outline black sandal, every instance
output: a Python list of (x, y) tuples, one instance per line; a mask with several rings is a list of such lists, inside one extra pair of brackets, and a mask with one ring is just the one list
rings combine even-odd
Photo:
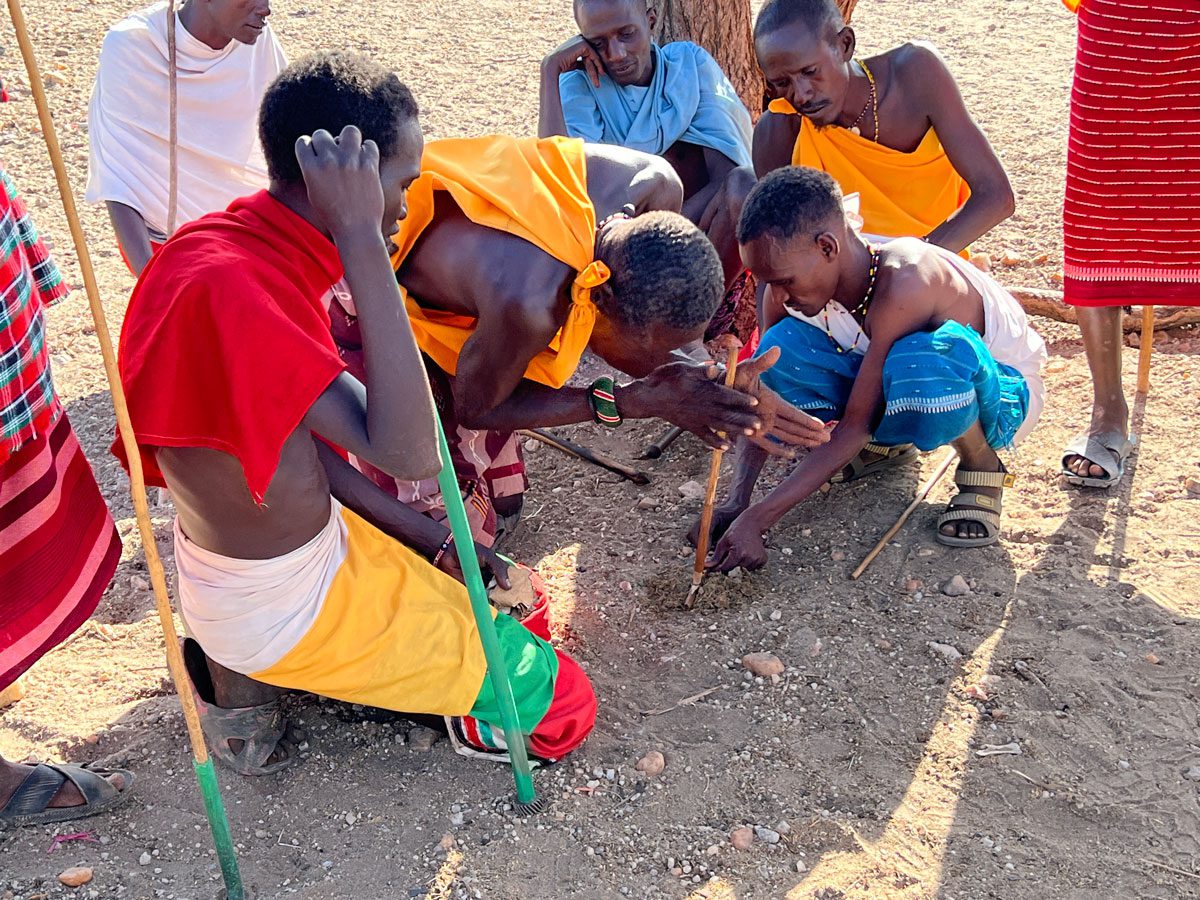
[[(217, 706), (214, 701), (214, 691), (202, 648), (195, 640), (188, 638), (182, 641), (182, 648), (189, 681), (205, 737), (213, 757), (239, 774), (253, 776), (272, 775), (295, 763), (299, 757), (296, 746), (288, 738), (288, 728), (277, 700), (257, 706), (228, 709)], [(242, 741), (242, 748), (235, 752), (229, 743), (234, 740)], [(281, 757), (275, 763), (268, 762), (277, 751)]]
[[(134, 779), (133, 773), (123, 769), (90, 768), (74, 765), (59, 765), (43, 763), (33, 768), (0, 812), (0, 828), (50, 824), (93, 816), (122, 804), (129, 798)], [(69, 780), (84, 798), (84, 804), (64, 807), (49, 807), (50, 803), (60, 790)], [(125, 784), (123, 789), (116, 788), (106, 777), (114, 774), (123, 777)]]

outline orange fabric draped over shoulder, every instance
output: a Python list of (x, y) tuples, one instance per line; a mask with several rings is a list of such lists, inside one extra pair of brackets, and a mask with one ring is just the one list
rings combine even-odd
[[(945, 221), (964, 204), (970, 195), (970, 188), (951, 163), (934, 130), (929, 130), (915, 151), (906, 153), (887, 147), (838, 127), (819, 129), (802, 116), (800, 133), (793, 148), (792, 164), (817, 168), (830, 174), (839, 184), (845, 194), (859, 193), (864, 232), (883, 237), (924, 237)], [(778, 99), (769, 104), (769, 111), (784, 114), (796, 114), (788, 100)]]
[[(563, 386), (574, 372), (589, 341), (597, 315), (590, 291), (608, 280), (610, 273), (604, 263), (594, 260), (596, 213), (587, 192), (586, 165), (583, 141), (568, 138), (518, 139), (502, 136), (434, 141), (426, 144), (421, 175), (408, 191), (408, 217), (400, 222), (400, 231), (393, 239), (399, 249), (391, 260), (397, 270), (434, 217), (434, 191), (447, 190), (470, 221), (525, 239), (578, 272), (572, 288), (572, 303), (566, 320), (550, 345), (529, 363), (524, 377), (556, 389)], [(420, 301), (402, 290), (418, 346), (443, 370), (454, 376), (460, 352), (477, 325), (474, 318), (423, 307)]]

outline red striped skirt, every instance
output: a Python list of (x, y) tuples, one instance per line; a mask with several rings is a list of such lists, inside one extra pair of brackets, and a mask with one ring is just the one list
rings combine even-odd
[(1072, 93), (1064, 212), (1065, 300), (1077, 306), (1157, 305), (1200, 306), (1200, 2), (1196, 0), (1084, 0), (1079, 10), (1077, 55)]
[(121, 541), (88, 463), (65, 414), (50, 432), (26, 443), (0, 467), (0, 690), (6, 687), (49, 650), (75, 631), (94, 611), (114, 572), (121, 555)]

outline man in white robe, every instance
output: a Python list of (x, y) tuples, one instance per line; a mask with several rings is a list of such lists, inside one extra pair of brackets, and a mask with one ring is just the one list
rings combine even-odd
[[(286, 66), (286, 57), (266, 20), (270, 13), (269, 0), (185, 0), (176, 13), (178, 135), (176, 228), (207, 213), (224, 209), (233, 200), (267, 187), (267, 171), (257, 132), (258, 106), (267, 87)], [(90, 154), (87, 201), (106, 203), (122, 253), (134, 274), (139, 275), (158, 245), (168, 238), (169, 140), (169, 97), (167, 31), (167, 3), (163, 0), (114, 24), (104, 39), (89, 111)]]

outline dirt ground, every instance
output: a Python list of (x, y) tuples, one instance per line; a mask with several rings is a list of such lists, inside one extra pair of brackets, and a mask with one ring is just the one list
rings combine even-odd
[[(307, 759), (279, 776), (256, 780), (220, 773), (244, 875), (260, 897), (339, 898), (909, 898), (1180, 897), (1200, 894), (1197, 570), (1200, 498), (1187, 493), (1184, 478), (1199, 475), (1197, 333), (1173, 333), (1157, 342), (1153, 394), (1135, 416), (1142, 447), (1122, 488), (1106, 495), (1064, 487), (1057, 475), (1060, 448), (1084, 422), (1091, 397), (1082, 347), (1073, 328), (1040, 321), (1051, 348), (1049, 404), (1038, 432), (1009, 460), (1019, 485), (1006, 496), (1005, 539), (992, 549), (955, 552), (934, 543), (931, 525), (950, 488), (940, 484), (860, 582), (847, 574), (903, 508), (940, 454), (897, 476), (838, 488), (801, 506), (771, 533), (771, 560), (761, 573), (710, 583), (694, 611), (680, 609), (690, 565), (680, 536), (698, 509), (678, 487), (705, 474), (708, 456), (689, 438), (647, 469), (654, 482), (644, 489), (544, 448), (529, 454), (533, 486), (513, 552), (542, 570), (558, 596), (561, 637), (590, 670), (602, 704), (597, 730), (580, 753), (536, 777), (550, 810), (525, 820), (512, 817), (508, 770), (455, 757), (445, 740), (422, 752), (406, 742), (404, 721), (373, 722), (353, 709), (296, 697), (293, 708), (308, 734)], [(126, 538), (124, 562), (95, 619), (29, 673), (29, 697), (0, 715), (0, 751), (5, 757), (109, 762), (135, 770), (137, 796), (119, 812), (87, 821), (100, 843), (73, 842), (48, 855), (53, 836), (76, 826), (0, 833), (0, 898), (213, 898), (221, 886), (157, 629), (124, 476), (106, 451), (114, 424), (87, 307), (80, 293), (50, 316), (56, 380)], [(861, 1), (856, 14), (866, 50), (927, 38), (944, 50), (969, 103), (1005, 159), (1018, 193), (1018, 214), (982, 242), (982, 250), (1023, 260), (998, 272), (1011, 285), (1053, 287), (1060, 257), (1059, 221), (1074, 24), (1056, 0)], [(353, 47), (393, 64), (416, 91), (429, 137), (533, 130), (539, 57), (570, 33), (569, 2), (279, 2), (272, 20), (293, 58), (316, 48)], [(134, 3), (28, 0), (27, 9), (77, 192), (86, 180), (86, 102), (103, 31)], [(0, 31), (0, 63), (14, 101), (0, 108), (0, 150), (73, 283), (80, 279), (8, 21)], [(83, 211), (111, 324), (118, 327), (131, 285), (102, 212)], [(630, 459), (662, 429), (649, 422), (604, 435), (587, 426), (564, 431), (608, 453)], [(757, 650), (778, 654), (787, 671), (763, 682), (744, 673), (739, 658)], [(75, 863), (95, 867), (94, 881), (76, 892), (58, 886), (54, 876)], [(633, 766), (651, 748), (666, 754), (665, 773), (647, 780)], [(751, 848), (735, 850), (728, 835), (740, 825), (760, 826)], [(949, 598), (939, 589), (955, 574), (971, 582), (970, 594)], [(1132, 389), (1136, 350), (1126, 350), (1126, 384)], [(157, 509), (160, 538), (168, 537), (169, 509)]]

